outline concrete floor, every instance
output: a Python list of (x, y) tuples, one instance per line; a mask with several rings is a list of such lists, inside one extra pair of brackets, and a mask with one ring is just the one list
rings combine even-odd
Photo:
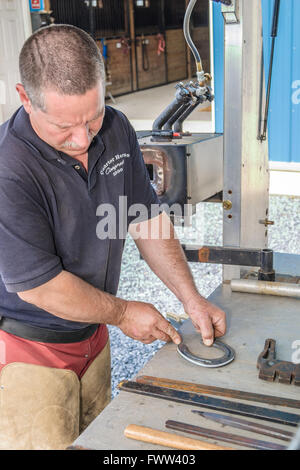
[[(106, 100), (106, 104), (122, 111), (129, 119), (136, 131), (150, 130), (154, 121), (159, 115), (172, 101), (175, 95), (175, 83), (140, 91)], [(275, 195), (285, 195), (289, 196), (300, 197), (300, 163), (295, 163), (291, 164), (287, 163), (270, 162), (270, 194)], [(214, 103), (204, 103), (195, 110), (184, 123), (183, 130), (197, 133), (214, 132)]]

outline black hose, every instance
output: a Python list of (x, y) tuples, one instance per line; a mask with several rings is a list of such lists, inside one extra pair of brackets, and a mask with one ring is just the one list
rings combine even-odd
[(183, 129), (183, 123), (186, 119), (196, 108), (199, 104), (203, 102), (203, 100), (199, 99), (198, 100), (198, 101), (194, 103), (191, 103), (182, 115), (175, 121), (174, 126), (174, 132), (179, 133), (181, 133)]
[(273, 65), (274, 54), (275, 42), (275, 38), (277, 37), (278, 25), (280, 6), (280, 0), (275, 0), (274, 6), (273, 17), (272, 29), (271, 34), (272, 40), (270, 60), (268, 80), (266, 100), (265, 111), (263, 123), (263, 131), (259, 138), (262, 141), (266, 140), (267, 128), (269, 109), (270, 98), (271, 90), (271, 85)]
[(152, 130), (156, 132), (162, 129), (164, 125), (173, 115), (173, 114), (177, 112), (182, 105), (190, 101), (191, 97), (188, 89), (187, 89), (181, 85), (177, 85), (177, 91), (175, 95), (175, 99), (171, 103), (171, 104), (167, 106), (153, 123)]
[(278, 26), (279, 14), (280, 4), (280, 0), (275, 0), (273, 17), (273, 21), (272, 28), (271, 37), (275, 37), (277, 36)]
[(158, 116), (158, 118), (154, 121), (152, 129), (153, 131), (157, 131), (161, 130), (164, 125), (181, 106), (182, 106), (182, 102), (178, 101), (178, 99), (174, 99), (171, 104), (167, 106), (163, 112)]
[(191, 105), (191, 101), (189, 101), (189, 102), (182, 105), (171, 117), (166, 123), (164, 126), (164, 130), (172, 130), (173, 125), (180, 117), (190, 106)]

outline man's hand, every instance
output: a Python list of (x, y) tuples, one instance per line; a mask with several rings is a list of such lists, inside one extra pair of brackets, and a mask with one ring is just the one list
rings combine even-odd
[(208, 346), (212, 345), (215, 337), (219, 337), (224, 335), (226, 331), (226, 317), (225, 312), (199, 295), (192, 298), (184, 304), (185, 312), (189, 315), (196, 330), (201, 333), (204, 344)]
[(148, 344), (158, 339), (167, 342), (173, 341), (176, 345), (181, 342), (181, 338), (176, 330), (159, 312), (152, 304), (142, 302), (128, 301), (126, 308), (118, 325), (117, 326), (128, 336), (143, 343)]
[[(179, 301), (183, 304), (185, 311), (190, 317), (196, 329), (202, 334), (203, 342), (207, 345), (212, 345), (214, 338), (225, 334), (226, 327), (225, 320), (225, 313), (216, 306), (211, 304), (198, 294), (197, 288), (182, 248), (179, 241), (176, 236), (172, 222), (167, 214), (163, 213), (158, 216), (138, 224), (137, 227), (133, 224), (135, 228), (135, 232), (142, 236), (133, 238), (143, 258), (148, 264), (152, 270), (175, 295)], [(151, 238), (150, 234), (155, 234), (160, 236)], [(163, 236), (163, 234), (169, 234), (169, 236)]]

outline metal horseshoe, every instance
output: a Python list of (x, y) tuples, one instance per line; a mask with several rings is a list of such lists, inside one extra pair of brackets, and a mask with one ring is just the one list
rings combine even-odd
[[(235, 356), (235, 351), (229, 346), (221, 341), (216, 339), (211, 347), (214, 347), (220, 350), (224, 351), (224, 355), (222, 357), (213, 359), (202, 358), (196, 355), (192, 354), (184, 342), (180, 343), (177, 348), (177, 352), (185, 359), (192, 363), (202, 367), (213, 368), (224, 366), (228, 364), (234, 360)], [(202, 344), (204, 343), (200, 340)]]

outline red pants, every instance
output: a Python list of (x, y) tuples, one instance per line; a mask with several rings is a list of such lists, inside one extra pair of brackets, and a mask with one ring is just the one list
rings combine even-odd
[(63, 369), (73, 370), (80, 379), (91, 363), (106, 345), (108, 338), (108, 330), (106, 325), (100, 325), (94, 334), (89, 338), (80, 342), (70, 343), (46, 343), (28, 340), (16, 336), (5, 332), (0, 329), (0, 372), (6, 364), (14, 362), (21, 362)]

